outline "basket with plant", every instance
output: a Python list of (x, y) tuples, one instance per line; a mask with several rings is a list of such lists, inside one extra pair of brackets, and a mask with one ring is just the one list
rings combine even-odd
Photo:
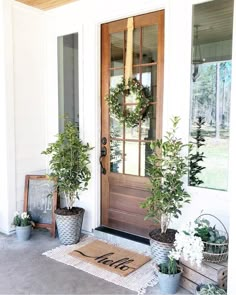
[(197, 286), (195, 294), (198, 295), (225, 295), (227, 294), (225, 290), (221, 288), (214, 284), (203, 284), (198, 286)]
[[(228, 233), (224, 225), (218, 218), (213, 215), (209, 214), (202, 214), (197, 218), (195, 222), (196, 226), (196, 235), (200, 237), (204, 244), (204, 250), (203, 252), (204, 260), (215, 263), (226, 261), (228, 257)], [(218, 229), (215, 224), (213, 226), (209, 220), (209, 218), (215, 219), (222, 226), (222, 230)]]

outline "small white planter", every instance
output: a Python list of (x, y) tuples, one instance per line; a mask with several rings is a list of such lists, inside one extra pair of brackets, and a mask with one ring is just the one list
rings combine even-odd
[(29, 239), (31, 235), (32, 226), (30, 225), (26, 226), (16, 226), (16, 236), (19, 241), (24, 241), (29, 240)]

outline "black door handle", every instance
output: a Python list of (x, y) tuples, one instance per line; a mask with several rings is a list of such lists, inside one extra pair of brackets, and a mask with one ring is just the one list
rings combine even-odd
[(103, 166), (102, 162), (103, 156), (104, 158), (107, 154), (107, 148), (106, 147), (102, 147), (101, 150), (101, 155), (99, 161), (100, 161), (101, 169), (101, 173), (105, 175), (106, 174), (106, 170)]

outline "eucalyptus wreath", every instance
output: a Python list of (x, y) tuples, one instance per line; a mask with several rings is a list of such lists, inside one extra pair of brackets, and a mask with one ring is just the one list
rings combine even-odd
[[(148, 113), (148, 109), (152, 98), (148, 87), (144, 87), (136, 78), (129, 78), (127, 84), (126, 83), (124, 78), (122, 78), (122, 81), (116, 85), (116, 87), (110, 89), (110, 93), (106, 96), (106, 100), (108, 104), (110, 109), (110, 113), (114, 115), (121, 123), (125, 123), (129, 127), (133, 127), (138, 125), (139, 121), (144, 119)], [(128, 97), (126, 96), (131, 95), (135, 96), (135, 106), (133, 110), (126, 107), (122, 106), (123, 97)]]

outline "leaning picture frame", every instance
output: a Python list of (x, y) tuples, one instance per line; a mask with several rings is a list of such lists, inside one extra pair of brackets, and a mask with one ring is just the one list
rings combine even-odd
[(35, 227), (48, 229), (50, 232), (52, 237), (55, 237), (56, 232), (55, 219), (55, 214), (54, 212), (57, 207), (57, 192), (55, 188), (55, 181), (51, 180), (45, 175), (25, 175), (24, 202), (24, 211), (28, 212), (35, 224)]

